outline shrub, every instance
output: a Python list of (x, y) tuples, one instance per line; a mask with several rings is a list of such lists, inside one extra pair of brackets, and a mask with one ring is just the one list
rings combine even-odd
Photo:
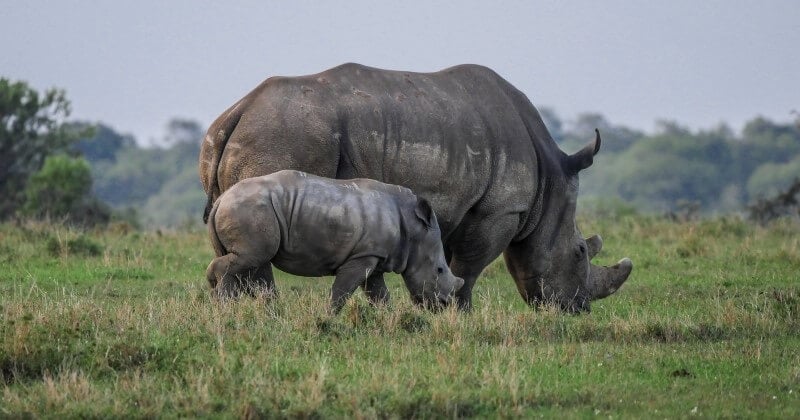
[(26, 201), (21, 210), (21, 215), (37, 218), (63, 218), (82, 225), (94, 225), (99, 223), (106, 224), (110, 217), (110, 211), (107, 206), (92, 197), (90, 192), (92, 180), (90, 167), (84, 158), (75, 158), (64, 155), (56, 155), (47, 158), (41, 170), (33, 174), (29, 180), (25, 191)]

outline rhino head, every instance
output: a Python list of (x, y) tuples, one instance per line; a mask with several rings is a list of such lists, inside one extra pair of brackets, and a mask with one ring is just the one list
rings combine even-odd
[(509, 245), (504, 254), (506, 263), (520, 293), (529, 304), (536, 306), (549, 303), (558, 305), (562, 310), (573, 313), (590, 311), (590, 301), (607, 297), (619, 289), (631, 273), (633, 266), (630, 259), (624, 258), (615, 265), (608, 267), (594, 265), (590, 261), (602, 248), (603, 240), (597, 235), (584, 239), (575, 222), (575, 214), (578, 191), (578, 172), (590, 166), (602, 142), (597, 130), (595, 140), (581, 150), (572, 155), (561, 154), (554, 164), (564, 176), (555, 177), (544, 184), (558, 193), (549, 194), (545, 191), (538, 225), (533, 234), (524, 240)]
[(401, 274), (415, 304), (434, 310), (438, 310), (451, 303), (454, 293), (463, 286), (465, 280), (452, 274), (445, 258), (439, 225), (433, 209), (428, 201), (423, 198), (419, 198), (414, 209), (414, 219), (407, 224), (406, 228), (410, 235), (406, 268)]

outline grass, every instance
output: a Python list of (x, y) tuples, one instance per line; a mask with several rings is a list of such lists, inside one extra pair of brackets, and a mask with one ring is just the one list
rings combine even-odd
[(393, 304), (373, 309), (359, 293), (336, 318), (325, 315), (331, 278), (307, 279), (278, 275), (279, 298), (271, 301), (244, 300), (222, 305), (210, 301), (203, 274), (212, 254), (204, 232), (136, 232), (118, 226), (105, 231), (83, 233), (58, 226), (36, 224), (0, 225), (0, 382), (0, 417), (327, 417), (632, 417), (735, 417), (798, 418), (800, 409), (800, 226), (785, 222), (760, 229), (731, 218), (680, 224), (653, 218), (627, 217), (611, 221), (582, 220), (584, 234), (601, 233), (607, 246), (594, 262), (608, 265), (627, 255), (636, 264), (631, 279), (616, 295), (594, 303), (591, 315), (568, 316), (551, 309), (532, 311), (521, 300), (500, 259), (487, 269), (477, 285), (474, 312), (462, 315), (452, 309), (435, 315), (412, 307), (398, 277), (389, 278)]

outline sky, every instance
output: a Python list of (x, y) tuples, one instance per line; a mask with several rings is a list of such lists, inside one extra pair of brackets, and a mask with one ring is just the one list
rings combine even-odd
[(409, 0), (388, 2), (368, 1), (83, 1), (0, 0), (0, 77), (26, 81), (37, 90), (55, 87), (66, 90), (75, 120), (104, 123), (118, 131), (134, 135), (142, 144), (152, 144), (164, 136), (167, 122), (173, 118), (193, 119), (205, 126), (268, 76), (313, 74), (348, 61), (381, 68), (426, 72), (468, 62), (489, 66), (527, 95), (536, 106), (552, 108), (567, 123), (583, 112), (602, 113), (611, 123), (652, 131), (657, 120), (671, 120), (694, 129), (711, 129), (724, 121), (737, 131), (748, 120), (760, 115), (778, 122), (792, 121), (800, 105), (800, 1), (792, 0), (548, 1), (459, 1)]

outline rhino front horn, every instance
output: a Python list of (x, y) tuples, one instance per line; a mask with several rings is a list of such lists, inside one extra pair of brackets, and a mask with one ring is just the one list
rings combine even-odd
[(627, 279), (631, 272), (633, 267), (632, 261), (628, 258), (622, 258), (616, 265), (609, 267), (591, 265), (590, 270), (587, 287), (591, 294), (593, 300), (604, 298), (616, 292)]

